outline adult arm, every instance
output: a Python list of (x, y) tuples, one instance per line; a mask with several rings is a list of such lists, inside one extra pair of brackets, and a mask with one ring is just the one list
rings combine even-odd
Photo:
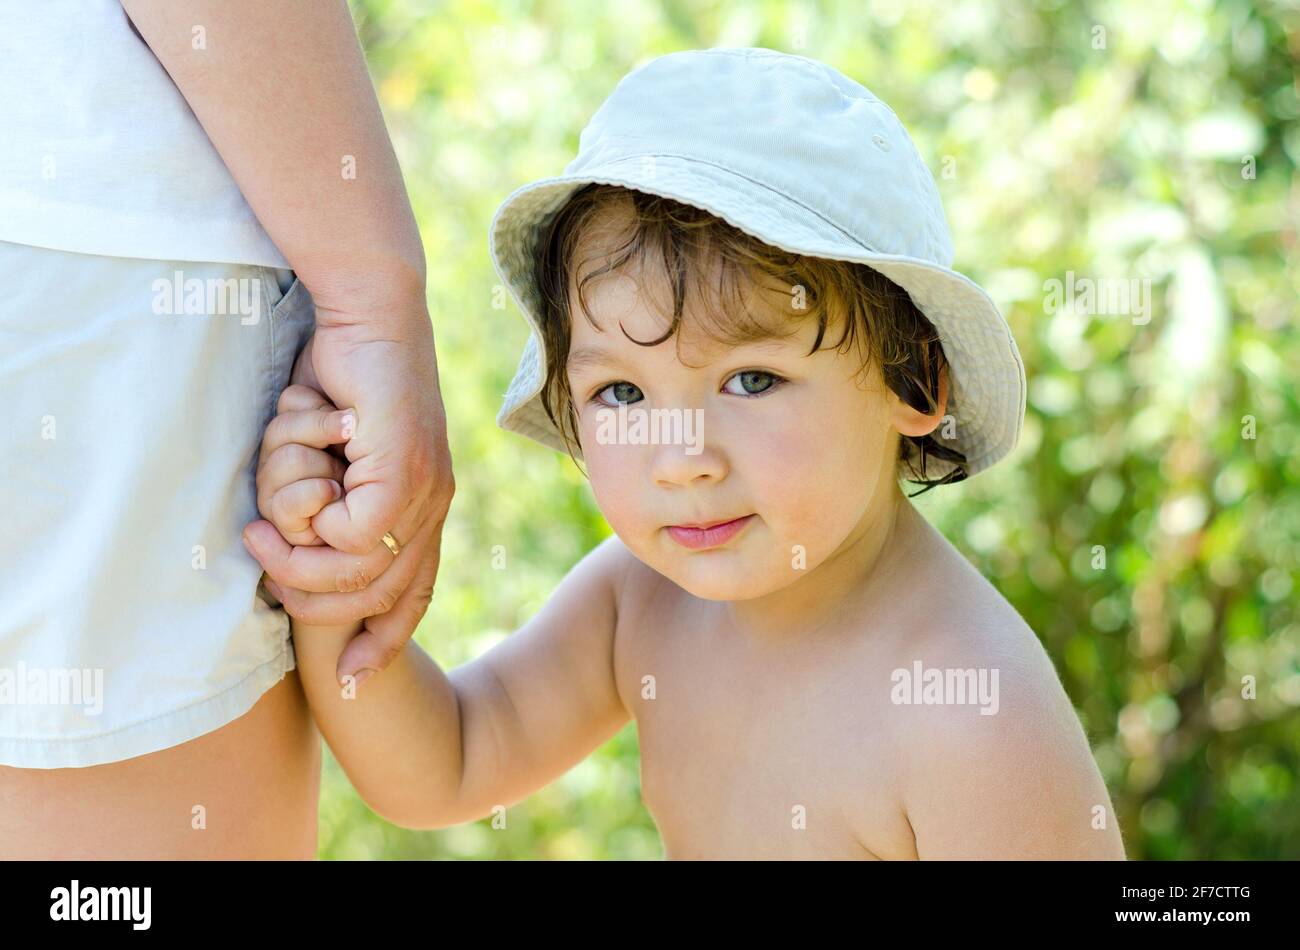
[[(345, 0), (186, 0), (121, 0), (125, 11), (183, 94), (260, 221), (315, 300), (318, 321), (310, 358), (312, 375), (333, 404), (356, 410), (356, 430), (347, 447), (346, 495), (313, 518), (313, 527), (327, 546), (299, 550), (291, 569), (282, 548), (266, 554), (273, 526), (257, 521), (246, 530), (254, 554), (284, 590), (287, 610), (310, 612), (315, 622), (346, 623), (365, 618), (366, 629), (347, 646), (343, 670), (381, 669), (399, 652), (427, 607), (437, 572), (441, 531), (454, 489), (432, 332), (425, 300), (425, 262), (417, 227)], [(390, 531), (403, 547), (396, 559), (379, 541)]]

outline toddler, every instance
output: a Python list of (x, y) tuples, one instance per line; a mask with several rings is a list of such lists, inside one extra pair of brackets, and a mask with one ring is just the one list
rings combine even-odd
[[(357, 629), (293, 624), (299, 667), (315, 720), (358, 792), (380, 816), (409, 828), (436, 828), (490, 816), (554, 780), (634, 719), (639, 733), (643, 797), (671, 858), (1123, 858), (1114, 812), (1081, 726), (1039, 641), (1010, 604), (921, 516), (900, 488), (900, 478), (932, 487), (978, 474), (1013, 448), (1024, 412), (1024, 374), (1012, 335), (986, 293), (951, 268), (952, 246), (934, 182), (897, 117), (865, 88), (813, 60), (759, 49), (719, 49), (663, 55), (625, 77), (582, 134), (579, 154), (562, 175), (523, 187), (506, 199), (491, 226), (493, 262), (533, 330), (498, 421), (581, 460), (613, 536), (582, 559), (528, 624), (474, 661), (444, 673), (415, 642), (365, 685), (335, 679), (335, 661)], [(311, 516), (337, 495), (342, 462), (327, 449), (345, 441), (352, 419), (313, 390), (308, 348), (264, 441), (258, 480), (263, 513), (288, 539), (310, 537)]]

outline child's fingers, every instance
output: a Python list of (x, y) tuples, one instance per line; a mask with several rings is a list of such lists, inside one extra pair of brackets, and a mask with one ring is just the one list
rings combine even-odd
[(274, 417), (264, 433), (259, 457), (259, 468), (279, 449), (290, 444), (298, 444), (322, 450), (333, 444), (347, 442), (355, 433), (355, 414), (350, 410), (335, 410), (331, 408), (284, 412)]
[(258, 508), (263, 517), (274, 522), (272, 515), (271, 500), (281, 489), (296, 482), (313, 479), (330, 479), (342, 485), (347, 465), (327, 452), (298, 443), (292, 442), (281, 446), (267, 457), (256, 475), (256, 484)]
[(319, 539), (311, 525), (311, 518), (327, 505), (341, 497), (343, 489), (340, 483), (332, 479), (319, 477), (297, 481), (283, 487), (273, 494), (269, 503), (269, 513), (263, 512), (264, 516), (274, 524), (288, 543), (299, 546), (315, 544)]
[(309, 386), (297, 384), (287, 386), (282, 392), (277, 403), (277, 412), (281, 413), (325, 408), (330, 410), (336, 407), (319, 391)]

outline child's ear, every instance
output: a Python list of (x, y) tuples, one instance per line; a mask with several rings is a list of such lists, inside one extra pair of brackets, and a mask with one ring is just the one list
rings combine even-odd
[(948, 366), (946, 362), (940, 371), (938, 382), (937, 403), (937, 420), (941, 421), (947, 410), (948, 396), (949, 370)]
[(939, 375), (936, 407), (934, 412), (927, 414), (908, 405), (894, 393), (893, 398), (893, 424), (900, 434), (906, 436), (919, 437), (927, 435), (936, 429), (942, 421), (947, 408), (948, 394), (948, 368), (946, 363)]

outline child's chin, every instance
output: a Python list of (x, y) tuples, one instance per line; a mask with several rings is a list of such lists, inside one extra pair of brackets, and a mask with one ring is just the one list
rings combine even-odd
[(770, 593), (779, 586), (739, 561), (723, 564), (704, 565), (700, 564), (677, 565), (672, 578), (677, 585), (692, 595), (703, 600), (722, 601), (740, 601), (754, 598)]

